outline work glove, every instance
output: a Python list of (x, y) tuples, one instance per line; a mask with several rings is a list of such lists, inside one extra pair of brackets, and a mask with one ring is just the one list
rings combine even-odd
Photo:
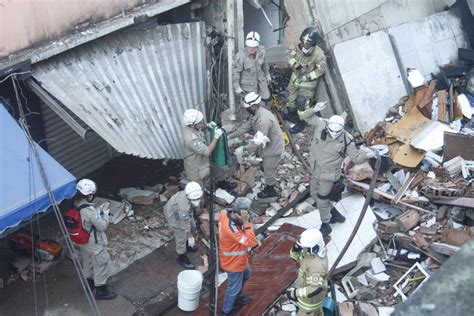
[(266, 77), (268, 83), (270, 83), (272, 80), (271, 74), (267, 74)]
[(206, 124), (209, 129), (211, 129), (217, 127), (217, 123), (216, 123), (213, 121), (210, 122)]
[(323, 110), (327, 107), (327, 101), (322, 101), (324, 102), (317, 102), (315, 106), (312, 108), (315, 113), (319, 112)]
[(245, 146), (241, 146), (235, 149), (237, 150), (234, 151), (234, 155), (237, 156), (242, 156), (243, 154), (246, 150)]
[(262, 148), (265, 148), (266, 144), (270, 141), (269, 138), (260, 131), (257, 131), (257, 132), (253, 138), (253, 142), (258, 146), (262, 145)]
[(238, 94), (242, 94), (243, 92), (242, 87), (241, 89), (240, 85), (237, 85), (235, 89), (235, 93)]
[(214, 132), (215, 133), (214, 136), (215, 139), (219, 139), (222, 135), (223, 134), (223, 130), (219, 128), (216, 128)]
[(108, 208), (102, 211), (102, 213), (104, 218), (108, 218), (110, 213), (110, 209)]
[(310, 79), (306, 76), (300, 76), (299, 78), (298, 76), (298, 81), (303, 82), (305, 82), (309, 80)]
[(297, 72), (301, 70), (302, 69), (302, 65), (298, 63), (295, 63), (293, 66), (293, 70)]
[(286, 295), (289, 300), (297, 301), (295, 300), (297, 300), (296, 293), (296, 288), (288, 288), (286, 291)]
[(361, 147), (361, 149), (365, 152), (368, 159), (373, 158), (377, 157), (376, 156), (376, 152), (372, 149), (369, 147)]

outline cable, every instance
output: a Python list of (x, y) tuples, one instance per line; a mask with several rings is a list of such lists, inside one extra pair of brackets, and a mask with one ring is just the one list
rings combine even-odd
[(25, 72), (19, 72), (10, 74), (1, 80), (0, 79), (0, 83), (3, 83), (4, 82), (9, 78), (13, 76), (19, 75), (31, 73), (31, 71), (27, 71)]
[(89, 304), (92, 310), (93, 315), (100, 316), (101, 314), (91, 290), (87, 284), (84, 274), (83, 274), (81, 266), (73, 244), (66, 229), (62, 215), (55, 197), (53, 194), (40, 157), (26, 123), (26, 119), (18, 92), (17, 83), (13, 79), (13, 84), (20, 114), (19, 124), (23, 131), (32, 151), (38, 167), (44, 186), (46, 190), (59, 225), (69, 251), (77, 273)]

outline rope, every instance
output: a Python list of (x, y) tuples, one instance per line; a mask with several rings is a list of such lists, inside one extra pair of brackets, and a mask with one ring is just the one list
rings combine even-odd
[(68, 249), (70, 253), (77, 273), (89, 304), (92, 310), (94, 316), (98, 316), (101, 315), (91, 290), (88, 286), (85, 278), (77, 255), (74, 249), (74, 246), (67, 232), (64, 221), (56, 200), (53, 194), (40, 157), (37, 150), (34, 142), (30, 133), (28, 125), (26, 123), (26, 119), (22, 104), (19, 96), (16, 76), (12, 80), (20, 115), (19, 123), (28, 141), (31, 150), (37, 163), (38, 167), (44, 186), (46, 190), (59, 225)]

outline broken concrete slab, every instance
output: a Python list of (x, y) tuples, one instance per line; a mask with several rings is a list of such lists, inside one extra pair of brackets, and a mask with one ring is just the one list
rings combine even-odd
[(444, 132), (455, 132), (449, 126), (438, 121), (433, 121), (428, 124), (411, 139), (410, 145), (417, 149), (425, 151), (438, 151), (442, 149), (444, 144)]
[(390, 42), (389, 35), (381, 31), (365, 36), (354, 39), (335, 45), (334, 50), (335, 57), (344, 83), (354, 116), (354, 120), (362, 135), (367, 132), (380, 121), (384, 120), (386, 113), (390, 106), (397, 103), (399, 99), (407, 93), (397, 62), (395, 53)]

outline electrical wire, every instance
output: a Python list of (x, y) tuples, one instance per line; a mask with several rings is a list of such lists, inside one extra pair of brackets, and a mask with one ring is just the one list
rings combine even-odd
[(24, 72), (18, 72), (10, 74), (1, 80), (0, 79), (0, 83), (2, 83), (6, 81), (7, 79), (13, 76), (17, 77), (15, 76), (18, 75), (27, 74), (31, 73), (31, 71), (28, 71)]
[(37, 164), (39, 172), (51, 203), (51, 207), (52, 207), (62, 233), (75, 268), (80, 280), (83, 289), (94, 316), (100, 316), (101, 314), (94, 297), (87, 283), (80, 264), (79, 259), (74, 248), (74, 246), (67, 232), (63, 218), (55, 197), (52, 192), (47, 175), (46, 174), (40, 157), (32, 137), (30, 133), (28, 125), (26, 123), (26, 118), (21, 101), (19, 96), (17, 79), (15, 76), (12, 81), (20, 114), (19, 123), (24, 133)]

